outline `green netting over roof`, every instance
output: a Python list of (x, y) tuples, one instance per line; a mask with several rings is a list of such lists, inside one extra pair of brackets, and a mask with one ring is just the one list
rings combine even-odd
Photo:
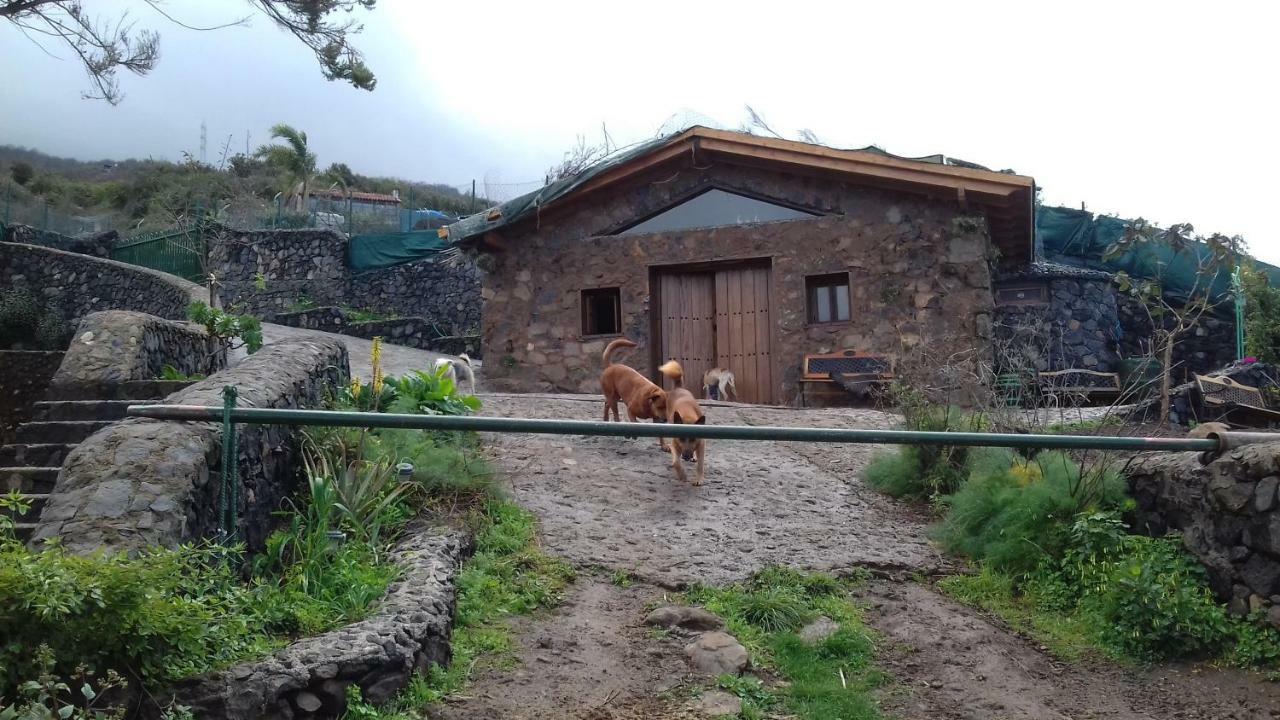
[[(676, 133), (663, 136), (622, 149), (572, 176), (556, 181), (541, 188), (503, 203), (495, 208), (464, 218), (448, 227), (450, 241), (460, 242), (512, 223), (565, 196), (600, 174), (680, 140), (684, 133), (699, 126), (693, 126)], [(983, 166), (938, 154), (920, 157), (908, 157), (895, 155), (875, 146), (853, 149), (858, 152), (868, 152), (888, 157), (925, 163), (955, 166), (981, 170), (990, 170)]]
[[(1109, 247), (1123, 236), (1126, 220), (1108, 216), (1096, 216), (1086, 211), (1068, 207), (1037, 207), (1035, 228), (1037, 256), (1052, 262), (1106, 271), (1112, 273), (1123, 271), (1134, 277), (1151, 278), (1163, 276), (1165, 292), (1175, 296), (1186, 296), (1194, 286), (1196, 261), (1186, 254), (1177, 255), (1167, 247), (1150, 246), (1104, 261), (1103, 256)], [(1218, 299), (1230, 293), (1230, 274), (1224, 271), (1213, 282), (1213, 293)], [(1273, 284), (1280, 284), (1280, 268), (1256, 261), (1256, 267), (1267, 274)], [(1202, 244), (1196, 244), (1196, 258), (1208, 256), (1210, 250)]]
[(447, 247), (448, 243), (440, 238), (435, 230), (418, 232), (356, 235), (351, 237), (347, 251), (349, 268), (356, 271), (370, 270), (422, 259), (435, 254)]

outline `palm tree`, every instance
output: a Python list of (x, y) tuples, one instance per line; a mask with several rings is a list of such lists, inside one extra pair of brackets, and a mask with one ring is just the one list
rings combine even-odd
[(254, 155), (265, 160), (267, 164), (287, 173), (290, 179), (290, 192), (300, 184), (301, 188), (297, 210), (306, 213), (307, 205), (308, 186), (316, 169), (317, 160), (315, 155), (309, 151), (306, 133), (299, 131), (288, 125), (281, 123), (272, 127), (270, 133), (273, 139), (285, 140), (285, 144), (262, 145)]

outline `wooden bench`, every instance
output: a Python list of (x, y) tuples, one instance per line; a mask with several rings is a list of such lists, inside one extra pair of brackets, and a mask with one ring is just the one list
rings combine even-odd
[(1196, 374), (1194, 378), (1201, 400), (1201, 404), (1206, 412), (1218, 411), (1217, 416), (1204, 418), (1202, 420), (1224, 420), (1230, 424), (1251, 427), (1272, 427), (1280, 423), (1280, 412), (1269, 408), (1259, 388), (1239, 383), (1229, 377), (1203, 376)]
[(804, 355), (800, 385), (800, 406), (805, 407), (807, 385), (817, 383), (839, 386), (849, 393), (863, 399), (871, 398), (882, 392), (894, 378), (892, 363), (886, 356), (851, 350), (845, 350), (832, 353)]
[(1067, 397), (1073, 397), (1085, 402), (1111, 402), (1117, 399), (1122, 391), (1121, 381), (1118, 373), (1108, 373), (1083, 369), (1065, 369), (1067, 370), (1041, 372), (1037, 374), (1036, 382), (1042, 396), (1053, 397), (1060, 402)]

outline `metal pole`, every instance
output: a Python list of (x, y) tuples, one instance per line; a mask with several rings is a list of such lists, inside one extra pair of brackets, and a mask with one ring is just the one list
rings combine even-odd
[(1232, 275), (1232, 282), (1235, 299), (1236, 343), (1236, 359), (1241, 361), (1245, 356), (1245, 301), (1241, 273), (1241, 269), (1238, 265)]
[(238, 510), (239, 494), (238, 489), (236, 440), (234, 412), (236, 407), (237, 391), (234, 386), (228, 385), (223, 387), (224, 404), (221, 409), (222, 427), (222, 458), (220, 499), (221, 507), (219, 535), (227, 542), (233, 541), (238, 531)]
[[(134, 405), (127, 408), (128, 416), (181, 421), (218, 421), (227, 411), (232, 422), (303, 426), (311, 425), (489, 432), (607, 436), (687, 438), (845, 443), (943, 445), (1051, 449), (1096, 449), (1126, 451), (1218, 451), (1227, 439), (1124, 437), (876, 430), (752, 426), (726, 426), (555, 420), (462, 416), (442, 416), (291, 409), (241, 408), (228, 411), (217, 407), (174, 405)], [(1266, 437), (1280, 443), (1280, 434)]]
[(470, 213), (475, 213), (476, 197), (476, 182), (474, 178), (472, 181), (471, 194)]

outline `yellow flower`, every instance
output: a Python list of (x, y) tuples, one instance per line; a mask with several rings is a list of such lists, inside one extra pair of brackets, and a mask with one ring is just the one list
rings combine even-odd
[(381, 397), (383, 386), (384, 377), (381, 363), (382, 347), (382, 337), (374, 337), (372, 341), (371, 362), (373, 375), (372, 388), (375, 397)]
[(350, 394), (353, 400), (358, 401), (360, 395), (362, 391), (362, 384), (358, 377), (352, 375), (350, 387)]
[(1024, 487), (1043, 479), (1043, 473), (1039, 464), (1031, 461), (1015, 461), (1010, 472), (1019, 486)]

